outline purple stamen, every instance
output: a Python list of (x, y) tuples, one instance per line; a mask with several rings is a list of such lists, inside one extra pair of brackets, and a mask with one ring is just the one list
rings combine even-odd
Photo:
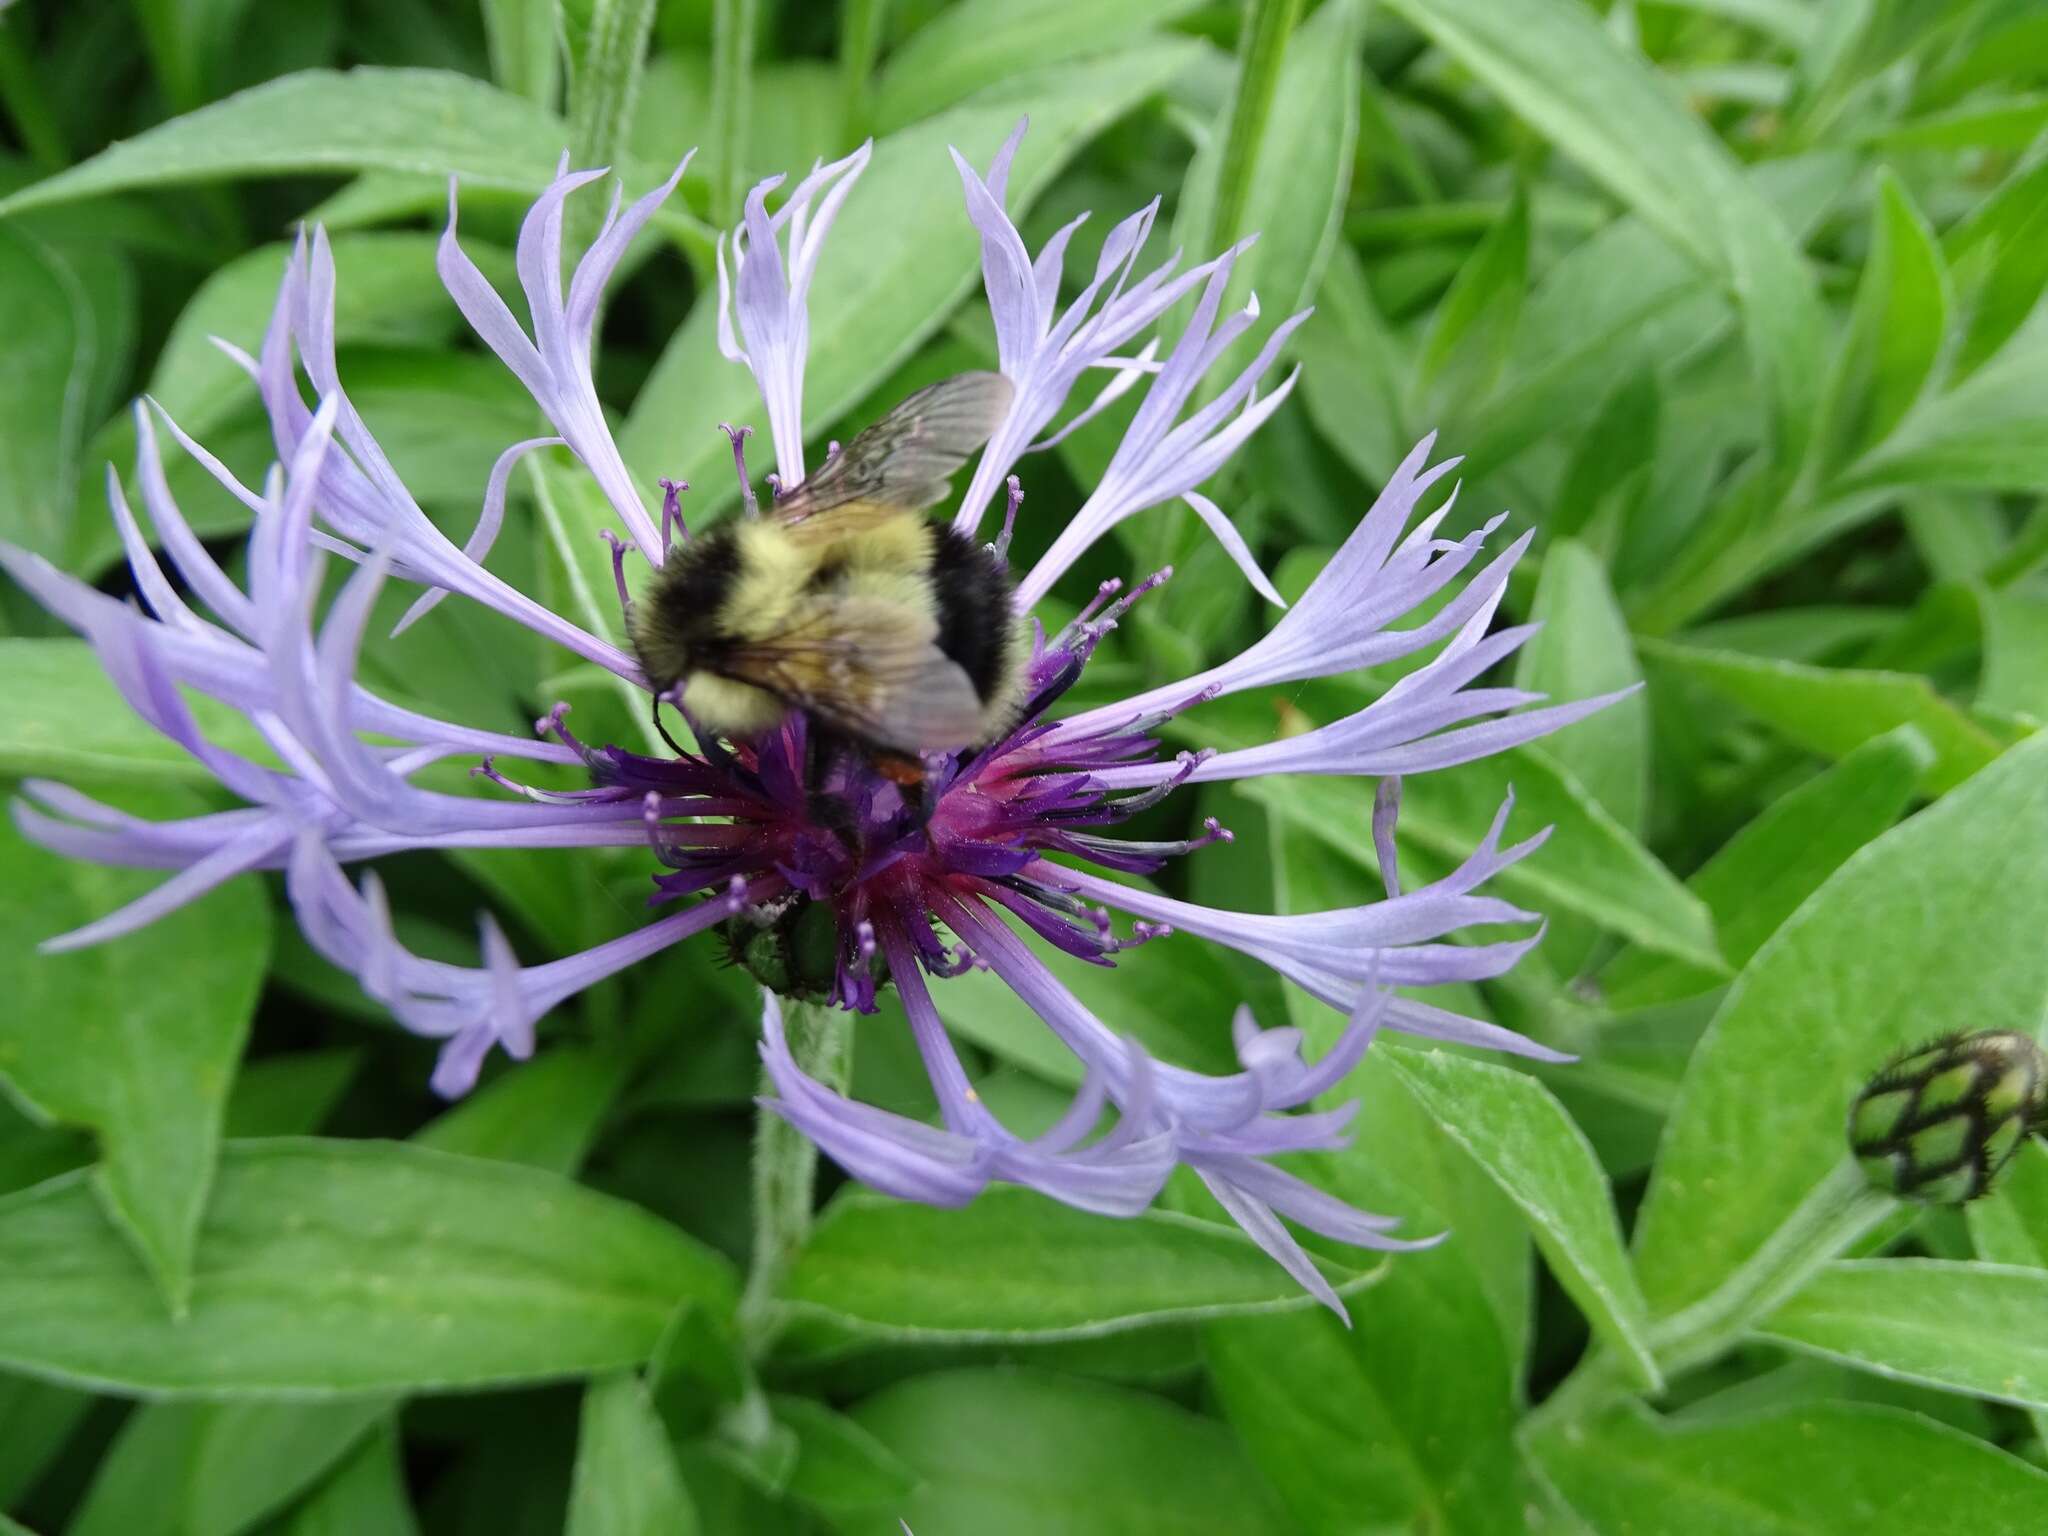
[[(599, 535), (610, 545), (615, 587), (622, 614), (630, 614), (631, 603), (623, 570), (626, 547), (622, 540), (609, 529), (602, 529)], [(664, 542), (664, 557), (668, 547)]]
[(1013, 536), (1019, 511), (1024, 499), (1024, 493), (1019, 477), (1013, 474), (1006, 478), (1007, 504), (1000, 533), (991, 548), (996, 557), (1007, 567), (1008, 553)]
[(731, 444), (736, 472), (747, 513), (755, 516), (758, 512), (758, 505), (746, 462), (745, 442), (754, 429), (750, 426), (735, 426), (722, 422), (718, 429), (727, 435)]
[(512, 780), (496, 768), (494, 756), (488, 756), (469, 770), (469, 777), (484, 779), (513, 794), (538, 804), (561, 805), (576, 805), (585, 803), (590, 795), (587, 791), (556, 792), (543, 790)]
[(690, 490), (690, 483), (685, 480), (673, 480), (663, 476), (658, 482), (663, 491), (661, 534), (663, 559), (665, 564), (675, 538), (679, 535), (682, 542), (688, 542), (691, 536), (680, 509), (680, 496)]
[(1113, 577), (1100, 583), (1095, 594), (1076, 615), (1074, 619), (1050, 644), (1053, 649), (1064, 648), (1064, 642), (1078, 627), (1086, 624), (1114, 597), (1123, 589), (1124, 583), (1121, 578)]

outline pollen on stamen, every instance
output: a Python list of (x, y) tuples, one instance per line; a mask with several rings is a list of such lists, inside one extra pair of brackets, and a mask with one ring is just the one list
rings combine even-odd
[(1105, 945), (1104, 954), (1113, 954), (1139, 947), (1152, 940), (1171, 936), (1175, 931), (1170, 924), (1139, 920), (1132, 923), (1130, 936), (1126, 938), (1112, 939)]
[(1075, 616), (1071, 622), (1052, 643), (1054, 647), (1059, 646), (1066, 636), (1082, 625), (1088, 623), (1124, 586), (1122, 578), (1112, 577), (1100, 583), (1095, 594)]
[(1175, 575), (1173, 565), (1167, 565), (1154, 572), (1109, 606), (1097, 622), (1111, 627), (1143, 597), (1162, 586)]

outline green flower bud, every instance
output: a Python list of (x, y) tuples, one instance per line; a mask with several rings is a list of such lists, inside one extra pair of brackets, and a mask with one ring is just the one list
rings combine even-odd
[(773, 992), (792, 999), (821, 999), (831, 996), (838, 969), (838, 927), (831, 907), (797, 896), (766, 909), (754, 909), (734, 917), (722, 926), (730, 959)]
[(2015, 1030), (1952, 1033), (1897, 1056), (1865, 1086), (1850, 1112), (1848, 1134), (1853, 1150), (1872, 1185), (1901, 1197), (1934, 1204), (1961, 1204), (1985, 1194), (2001, 1169), (2048, 1110), (2048, 1058), (2032, 1038)]

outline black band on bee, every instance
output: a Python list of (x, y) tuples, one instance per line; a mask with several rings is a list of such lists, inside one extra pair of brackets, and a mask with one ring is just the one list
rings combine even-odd
[(1008, 688), (1013, 667), (1016, 633), (1009, 582), (994, 553), (950, 527), (937, 528), (929, 576), (939, 627), (936, 642), (942, 652), (962, 668), (985, 704), (994, 700)]

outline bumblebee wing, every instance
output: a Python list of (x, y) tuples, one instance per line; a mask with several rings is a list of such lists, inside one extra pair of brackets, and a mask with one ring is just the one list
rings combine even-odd
[(899, 605), (861, 596), (817, 595), (798, 604), (784, 628), (736, 646), (720, 664), (720, 672), (768, 690), (822, 718), (877, 744), (910, 753), (960, 747), (974, 740), (981, 727), (982, 703), (966, 673), (936, 647), (934, 622)]
[(798, 541), (843, 536), (907, 510), (919, 510), (946, 498), (948, 478), (988, 439), (1007, 409), (1013, 393), (1011, 382), (998, 372), (969, 372), (945, 379), (913, 394), (850, 443), (774, 506), (770, 514)]

